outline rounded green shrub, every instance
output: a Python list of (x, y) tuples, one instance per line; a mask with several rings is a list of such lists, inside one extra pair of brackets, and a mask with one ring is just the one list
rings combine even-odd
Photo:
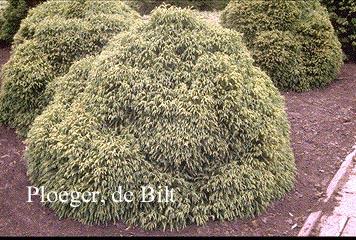
[(342, 43), (342, 47), (348, 59), (355, 61), (356, 59), (356, 1), (352, 0), (320, 0), (327, 8), (329, 12), (330, 18), (333, 25), (341, 43)]
[[(268, 76), (255, 66), (240, 34), (235, 31), (206, 23), (196, 17), (191, 10), (172, 7), (161, 7), (155, 10), (147, 23), (142, 23), (129, 31), (118, 34), (97, 58), (86, 58), (74, 64), (66, 75), (52, 82), (50, 87), (55, 93), (53, 101), (35, 121), (28, 135), (28, 148), (25, 155), (28, 160), (28, 174), (34, 186), (43, 186), (49, 191), (67, 191), (75, 189), (80, 192), (97, 191), (101, 193), (97, 203), (83, 203), (76, 209), (65, 203), (46, 203), (61, 217), (67, 217), (91, 224), (97, 224), (120, 221), (147, 229), (165, 228), (182, 228), (189, 224), (201, 225), (210, 220), (231, 220), (241, 217), (253, 216), (266, 210), (272, 200), (283, 197), (293, 186), (296, 170), (289, 137), (289, 125), (286, 117), (284, 99)], [(165, 186), (174, 191), (174, 202), (142, 202), (142, 186), (151, 186), (155, 191)], [(120, 187), (125, 191), (132, 191), (135, 197), (133, 202), (114, 203), (110, 195)]]
[(328, 16), (326, 9), (321, 6), (319, 2), (315, 0), (307, 1), (292, 1), (270, 0), (265, 1), (255, 0), (250, 1), (242, 0), (235, 0), (230, 2), (222, 14), (221, 20), (224, 26), (230, 28), (234, 29), (244, 34), (244, 39), (256, 61), (256, 65), (260, 66), (270, 76), (277, 87), (284, 90), (291, 90), (300, 92), (323, 87), (335, 79), (342, 64), (342, 54), (341, 47)]
[(26, 17), (29, 7), (27, 4), (28, 3), (24, 0), (9, 0), (9, 1), (6, 7), (3, 12), (3, 19), (0, 23), (0, 40), (7, 43), (11, 43), (13, 39), (13, 37), (19, 28), (20, 26), (21, 20)]
[(46, 0), (6, 0), (4, 1), (0, 1), (0, 43), (3, 43), (7, 45), (12, 43), (14, 36), (18, 30), (20, 26), (21, 21), (25, 18), (28, 12), (29, 8), (33, 7), (40, 3)]
[(12, 55), (8, 63), (4, 65), (2, 72), (3, 85), (0, 95), (0, 123), (6, 124), (17, 129), (21, 135), (25, 135), (34, 119), (43, 109), (51, 99), (51, 95), (45, 94), (47, 84), (56, 78), (65, 74), (73, 63), (88, 55), (97, 55), (113, 35), (128, 29), (140, 18), (139, 14), (120, 1), (77, 1), (49, 1), (31, 10), (27, 18), (22, 22), (21, 27), (15, 37)]

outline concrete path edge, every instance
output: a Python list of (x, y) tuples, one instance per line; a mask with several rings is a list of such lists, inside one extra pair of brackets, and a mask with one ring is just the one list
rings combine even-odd
[[(339, 184), (341, 180), (345, 175), (350, 166), (353, 160), (356, 155), (356, 145), (352, 147), (352, 151), (345, 159), (331, 181), (327, 189), (326, 196), (326, 198), (322, 202), (327, 203), (335, 191)], [(298, 234), (298, 236), (310, 236), (311, 232), (314, 228), (319, 220), (321, 216), (322, 211), (315, 211), (317, 212), (312, 212), (307, 219)]]

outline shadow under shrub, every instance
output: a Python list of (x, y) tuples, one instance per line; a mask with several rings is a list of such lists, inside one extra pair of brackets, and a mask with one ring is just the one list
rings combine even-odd
[(270, 0), (265, 1), (255, 0), (250, 1), (242, 0), (232, 0), (222, 14), (222, 22), (224, 26), (238, 31), (244, 33), (244, 39), (248, 46), (258, 66), (268, 73), (277, 87), (284, 90), (291, 90), (300, 92), (323, 87), (335, 79), (342, 64), (342, 54), (341, 47), (328, 16), (327, 10), (323, 8), (318, 1), (292, 1)]
[(4, 65), (1, 74), (3, 81), (0, 97), (0, 123), (6, 124), (17, 129), (21, 135), (25, 136), (33, 120), (43, 109), (51, 99), (51, 95), (45, 93), (47, 84), (68, 71), (72, 63), (88, 55), (97, 55), (113, 35), (127, 29), (141, 17), (136, 12), (123, 3), (119, 2), (91, 1), (49, 1), (29, 11), (28, 17), (24, 19), (18, 32), (15, 36), (11, 57), (8, 63)]
[[(99, 56), (83, 59), (72, 66), (66, 75), (51, 83), (50, 89), (55, 89), (54, 101), (35, 121), (28, 135), (28, 149), (25, 154), (28, 161), (28, 172), (31, 182), (37, 186), (44, 186), (49, 191), (61, 191), (75, 188), (78, 192), (99, 191), (102, 195), (97, 203), (84, 203), (74, 210), (70, 205), (57, 202), (47, 204), (61, 217), (75, 219), (83, 223), (96, 224), (120, 221), (150, 230), (158, 228), (169, 229), (182, 228), (190, 224), (202, 225), (211, 220), (229, 220), (257, 215), (266, 210), (272, 200), (283, 197), (293, 186), (296, 170), (289, 137), (289, 125), (286, 118), (284, 99), (267, 75), (253, 65), (253, 61), (239, 33), (197, 19), (192, 11), (173, 7), (163, 7), (154, 11), (150, 20), (129, 31), (118, 34)], [(174, 190), (175, 203), (141, 202), (141, 187), (149, 185), (157, 190), (162, 185)], [(109, 196), (120, 187), (135, 194), (134, 202), (114, 203)]]

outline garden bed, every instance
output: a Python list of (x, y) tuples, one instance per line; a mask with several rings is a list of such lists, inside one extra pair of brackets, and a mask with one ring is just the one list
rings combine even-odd
[[(288, 116), (291, 126), (292, 147), (295, 155), (298, 172), (296, 186), (284, 199), (276, 201), (268, 208), (267, 212), (258, 217), (252, 219), (238, 220), (231, 222), (209, 222), (205, 227), (189, 226), (180, 232), (145, 231), (119, 223), (106, 226), (89, 226), (67, 219), (60, 220), (49, 208), (42, 207), (39, 201), (27, 204), (27, 186), (31, 186), (26, 174), (26, 161), (22, 156), (25, 145), (17, 136), (14, 130), (3, 126), (0, 127), (0, 235), (23, 236), (66, 236), (70, 235), (97, 236), (126, 236), (171, 235), (198, 236), (281, 235), (297, 235), (305, 220), (311, 212), (320, 204), (330, 180), (355, 142), (354, 134), (355, 124), (353, 117), (356, 113), (355, 97), (356, 99), (356, 64), (345, 64), (339, 76), (339, 79), (324, 89), (304, 93), (284, 92)], [(9, 48), (2, 48), (0, 52), (0, 65), (4, 64), (9, 59)]]

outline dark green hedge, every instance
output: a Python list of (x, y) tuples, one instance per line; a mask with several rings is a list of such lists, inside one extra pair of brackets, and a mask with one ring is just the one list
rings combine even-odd
[[(165, 228), (172, 229), (181, 228), (189, 224), (204, 224), (210, 220), (231, 220), (242, 217), (253, 216), (266, 210), (272, 200), (283, 197), (293, 186), (295, 175), (295, 165), (289, 138), (289, 125), (286, 117), (284, 100), (267, 75), (253, 65), (253, 61), (239, 33), (206, 23), (196, 17), (192, 11), (173, 7), (156, 9), (149, 21), (118, 35), (98, 57), (85, 59), (72, 66), (68, 74), (51, 84), (51, 88), (56, 92), (52, 104), (35, 121), (28, 135), (26, 157), (28, 161), (30, 179), (35, 186), (45, 186), (48, 191), (56, 190), (76, 189), (80, 192), (89, 191), (99, 191), (106, 204), (85, 203), (75, 209), (64, 203), (49, 203), (50, 207), (62, 218), (69, 217), (91, 225), (121, 220), (130, 225), (137, 225), (146, 229)], [(157, 190), (161, 186), (173, 187), (175, 203), (141, 203), (141, 186), (149, 185)], [(114, 203), (110, 196), (119, 186), (134, 193), (135, 199), (132, 203)]]
[(102, 48), (113, 35), (128, 29), (140, 18), (139, 14), (123, 3), (118, 1), (49, 1), (31, 10), (27, 18), (22, 21), (21, 27), (15, 36), (11, 57), (8, 63), (4, 65), (1, 75), (3, 82), (0, 94), (0, 123), (8, 125), (17, 129), (21, 135), (26, 135), (27, 131), (35, 117), (41, 112), (51, 99), (51, 95), (45, 94), (47, 85), (57, 77), (65, 74), (73, 63), (88, 55), (99, 54)]
[(341, 45), (338, 40), (328, 16), (326, 9), (322, 7), (318, 1), (293, 1), (271, 0), (264, 1), (254, 0), (249, 1), (243, 0), (233, 0), (227, 7), (222, 15), (222, 21), (224, 26), (234, 29), (240, 32), (244, 33), (244, 38), (255, 60), (257, 65), (267, 72), (274, 82), (277, 87), (284, 90), (292, 90), (300, 92), (322, 87), (333, 81), (336, 77), (342, 64), (342, 56)]
[(351, 60), (356, 61), (356, 0), (320, 0), (328, 9), (331, 20), (338, 36), (342, 44), (343, 49), (348, 59)]

